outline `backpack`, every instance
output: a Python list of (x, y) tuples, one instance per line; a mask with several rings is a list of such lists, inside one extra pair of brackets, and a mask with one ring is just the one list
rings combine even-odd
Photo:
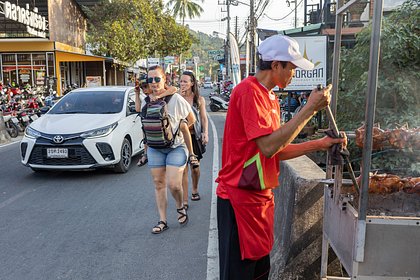
[(173, 146), (178, 130), (174, 134), (173, 132), (169, 117), (167, 104), (168, 104), (172, 96), (167, 96), (163, 99), (160, 99), (155, 101), (151, 101), (149, 97), (144, 98), (146, 103), (142, 109), (141, 114), (142, 124), (143, 133), (144, 131), (145, 142), (148, 146), (156, 149), (160, 149), (169, 148)]

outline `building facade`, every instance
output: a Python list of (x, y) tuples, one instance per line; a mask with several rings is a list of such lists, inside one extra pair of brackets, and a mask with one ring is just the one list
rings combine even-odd
[(118, 85), (127, 84), (126, 71), (116, 66), (113, 60), (109, 58), (89, 54), (86, 50), (87, 17), (78, 2), (74, 0), (9, 0), (0, 2), (0, 80), (5, 84), (24, 86), (28, 84), (34, 87), (43, 87), (47, 86), (57, 91), (58, 95), (62, 95), (69, 86)]

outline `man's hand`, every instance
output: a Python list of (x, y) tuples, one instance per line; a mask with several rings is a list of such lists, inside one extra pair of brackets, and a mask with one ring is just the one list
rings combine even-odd
[(315, 112), (319, 111), (329, 105), (331, 98), (330, 91), (332, 87), (331, 83), (328, 86), (320, 90), (316, 89), (312, 90), (312, 91), (308, 99), (306, 106), (310, 106)]
[(326, 136), (318, 140), (319, 142), (319, 149), (322, 150), (326, 151), (327, 150), (333, 145), (339, 143), (341, 143), (344, 149), (347, 145), (347, 137), (345, 133), (344, 132), (340, 132), (341, 136), (341, 138), (333, 138)]

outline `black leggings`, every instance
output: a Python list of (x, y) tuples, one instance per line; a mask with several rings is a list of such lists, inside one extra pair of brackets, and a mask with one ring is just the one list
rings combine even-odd
[(233, 209), (229, 200), (222, 199), (218, 197), (217, 204), (218, 231), (219, 243), (219, 254), (220, 276), (220, 280), (263, 280), (268, 279), (270, 270), (270, 259), (269, 255), (265, 256), (258, 260), (248, 260), (250, 259), (241, 260), (240, 246), (239, 244), (238, 229)]

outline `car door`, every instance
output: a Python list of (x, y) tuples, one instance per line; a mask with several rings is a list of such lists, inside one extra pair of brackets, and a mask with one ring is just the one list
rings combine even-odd
[[(135, 94), (134, 89), (128, 91), (126, 110), (126, 117), (128, 132), (130, 134), (132, 141), (132, 145), (133, 155), (138, 153), (145, 148), (142, 142), (143, 138), (143, 135), (141, 119), (139, 115), (135, 110)], [(144, 98), (141, 96), (142, 103)]]

